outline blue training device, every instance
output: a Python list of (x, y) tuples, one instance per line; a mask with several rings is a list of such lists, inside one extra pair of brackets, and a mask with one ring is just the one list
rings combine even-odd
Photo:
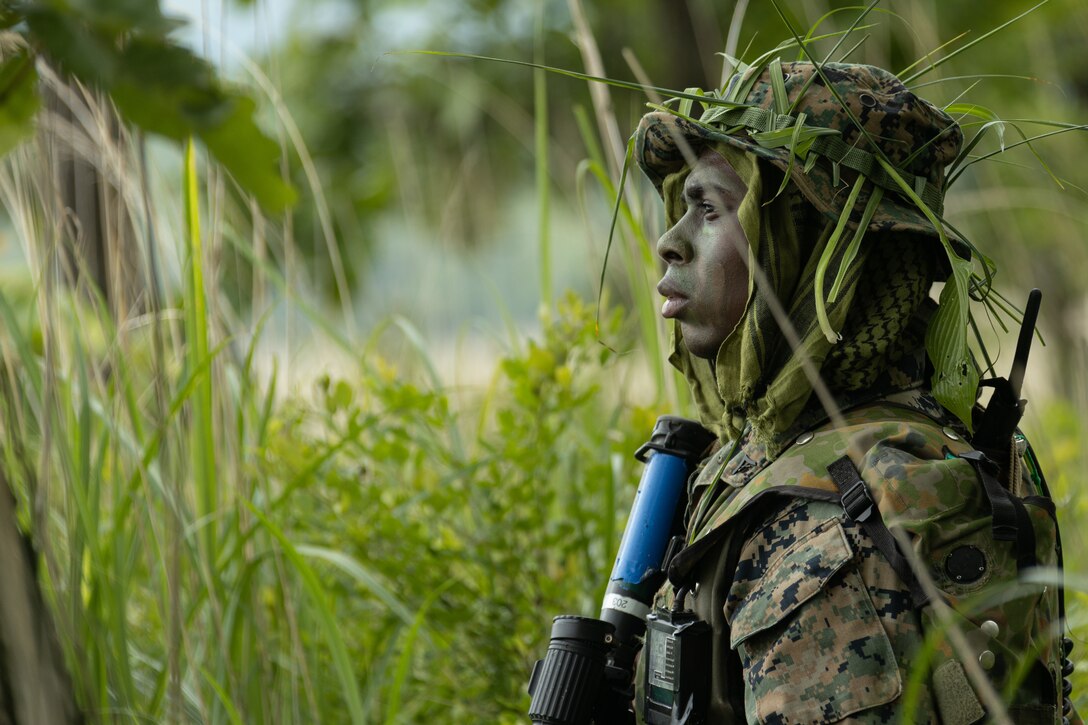
[(685, 500), (687, 479), (705, 450), (716, 437), (697, 422), (674, 416), (661, 416), (656, 423), (651, 439), (638, 450), (635, 457), (646, 464), (632, 507), (602, 604), (601, 619), (614, 624), (616, 644), (634, 643), (643, 633), (654, 595), (664, 580), (665, 560), (670, 544), (682, 528), (681, 502)]
[(647, 587), (660, 573), (667, 547), (673, 535), (673, 525), (678, 505), (685, 492), (689, 463), (683, 458), (674, 454), (650, 450), (647, 455), (646, 464), (610, 578), (610, 584), (604, 602), (604, 609), (615, 609), (645, 618), (649, 611), (648, 601), (656, 590), (646, 591)]
[(568, 615), (555, 617), (546, 657), (536, 662), (529, 683), (530, 705), (529, 716), (534, 725), (586, 725), (591, 722), (635, 725), (635, 714), (631, 711), (633, 664), (647, 626), (647, 618), (654, 595), (664, 580), (664, 571), (672, 542), (682, 543), (682, 517), (688, 477), (715, 436), (694, 421), (672, 416), (660, 416), (649, 441), (635, 453), (637, 459), (646, 463), (603, 602), (600, 619)]

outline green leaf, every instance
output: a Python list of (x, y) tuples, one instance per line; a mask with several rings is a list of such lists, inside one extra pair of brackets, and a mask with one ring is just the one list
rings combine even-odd
[(0, 154), (4, 154), (33, 131), (33, 120), (40, 102), (37, 90), (37, 76), (33, 61), (24, 51), (6, 60), (0, 67)]
[(803, 173), (808, 174), (814, 167), (819, 157), (818, 153), (809, 155), (806, 149), (805, 162), (803, 169)]
[(221, 123), (206, 129), (198, 131), (198, 135), (218, 161), (223, 164), (245, 190), (252, 194), (268, 211), (280, 211), (295, 203), (297, 196), (294, 188), (282, 179), (279, 173), (280, 148), (275, 142), (261, 132), (253, 119), (255, 103), (247, 97), (238, 97), (235, 102), (232, 113)]
[(83, 20), (104, 31), (115, 33), (139, 32), (164, 35), (176, 29), (183, 24), (180, 20), (164, 16), (160, 8), (158, 0), (71, 0), (67, 3), (60, 3), (55, 0), (51, 4), (62, 12), (67, 4), (69, 11), (81, 16)]
[(581, 80), (600, 83), (615, 87), (645, 92), (650, 91), (655, 92), (664, 97), (678, 97), (712, 104), (727, 103), (724, 99), (719, 99), (703, 95), (697, 95), (656, 86), (591, 75), (567, 69), (533, 62), (456, 52), (427, 50), (401, 50), (387, 52), (386, 55), (423, 55), (474, 60), (515, 65), (543, 70), (551, 73)]
[(821, 329), (829, 342), (834, 343), (840, 339), (839, 333), (833, 329), (827, 314), (824, 287), (824, 281), (827, 269), (834, 254), (861, 190), (867, 180), (865, 176), (858, 174), (849, 196), (845, 203), (835, 227), (825, 246), (817, 265), (814, 283), (817, 318)]
[(1005, 129), (1005, 123), (990, 109), (974, 103), (955, 103), (944, 108), (945, 112), (951, 115), (968, 115), (976, 117), (988, 122), (980, 131), (993, 127), (996, 131), (1000, 148), (1005, 149), (1004, 135)]
[(978, 383), (978, 373), (970, 357), (967, 335), (967, 323), (969, 300), (968, 293), (971, 271), (970, 261), (957, 257), (952, 260), (952, 272), (940, 296), (940, 306), (926, 333), (926, 350), (935, 368), (932, 390), (934, 397), (971, 429), (971, 411), (975, 402)]
[(22, 13), (14, 10), (8, 7), (0, 7), (0, 29), (6, 30), (22, 22), (24, 18)]
[(909, 86), (911, 82), (931, 71), (958, 55), (1025, 17), (1049, 1), (1044, 0), (1036, 5), (1017, 16), (982, 35), (938, 60), (907, 77), (901, 79), (904, 84)]
[(807, 126), (799, 127), (795, 125), (782, 129), (752, 134), (751, 138), (757, 142), (761, 147), (772, 149), (812, 140), (820, 136), (833, 135), (838, 135), (840, 131), (832, 129)]
[(699, 124), (706, 125), (720, 122), (725, 116), (738, 107), (737, 104), (730, 103), (727, 105), (715, 105), (705, 111), (698, 120)]
[(284, 209), (295, 201), (296, 193), (281, 177), (279, 171), (280, 147), (262, 132), (253, 119), (256, 104), (250, 97), (220, 87), (210, 65), (187, 50), (166, 41), (145, 38), (132, 40), (124, 49), (118, 81), (109, 89), (118, 108), (126, 118), (146, 130), (179, 140), (191, 135), (198, 137), (215, 157), (247, 192), (252, 193), (267, 210), (274, 212)]
[(330, 604), (328, 595), (320, 580), (306, 562), (304, 556), (279, 528), (248, 500), (245, 504), (267, 531), (279, 544), (286, 558), (300, 578), (303, 590), (310, 600), (317, 625), (324, 636), (330, 651), (333, 667), (340, 684), (351, 721), (357, 724), (367, 720), (362, 698), (343, 636)]
[(680, 99), (678, 106), (679, 113), (688, 116), (692, 116), (692, 107), (694, 102), (692, 96), (699, 98), (705, 97), (705, 93), (701, 88), (695, 87), (690, 87), (685, 89), (684, 93), (686, 94), (684, 98)]
[(73, 15), (35, 4), (25, 10), (29, 31), (29, 38), (42, 54), (59, 64), (62, 70), (77, 77), (82, 81), (93, 85), (108, 86), (113, 80), (121, 65), (115, 39), (104, 37), (90, 29)]
[[(775, 196), (776, 199), (786, 188), (793, 175), (794, 168), (797, 156), (804, 159), (811, 145), (812, 138), (807, 137), (802, 141), (801, 137), (805, 129), (804, 124), (807, 117), (805, 113), (799, 113), (792, 131), (789, 141), (789, 163)], [(772, 75), (776, 72), (772, 70)]]
[(112, 8), (113, 19), (88, 18), (82, 21), (77, 12), (36, 4), (26, 10), (32, 41), (66, 73), (109, 94), (123, 117), (143, 129), (179, 141), (196, 135), (246, 192), (251, 193), (266, 210), (277, 213), (295, 201), (295, 190), (281, 178), (279, 167), (280, 147), (259, 128), (253, 118), (256, 103), (246, 95), (223, 87), (211, 65), (160, 34), (130, 34), (122, 45), (115, 36), (118, 26), (161, 32), (174, 25), (161, 16), (156, 3), (145, 0), (123, 0), (119, 5), (110, 0), (82, 0), (76, 9), (89, 13), (100, 4)]
[(116, 81), (105, 87), (124, 116), (145, 130), (180, 141), (225, 120), (231, 112), (231, 99), (217, 86), (211, 66), (185, 49), (163, 41), (144, 39), (135, 39), (124, 48), (120, 60), (122, 69), (118, 72)]
[(411, 625), (406, 627), (398, 641), (398, 648), (400, 652), (393, 673), (392, 683), (389, 688), (388, 703), (384, 722), (391, 723), (397, 722), (400, 715), (400, 708), (405, 684), (408, 680), (419, 634), (425, 628), (426, 616), (430, 608), (438, 598), (442, 594), (454, 584), (453, 580), (449, 580), (437, 590), (431, 593), (418, 611)]
[(776, 112), (781, 115), (788, 114), (790, 106), (784, 80), (783, 72), (780, 58), (774, 58), (769, 65), (769, 72), (772, 88), (774, 104)]
[(829, 301), (833, 303), (837, 300), (847, 271), (855, 258), (877, 208), (882, 200), (884, 190), (875, 184), (854, 234), (845, 252), (828, 297)]
[(325, 547), (303, 544), (298, 544), (295, 548), (299, 555), (307, 558), (320, 560), (332, 565), (349, 576), (379, 599), (406, 624), (413, 625), (416, 616), (382, 583), (381, 579), (375, 572), (364, 566), (357, 560), (348, 554)]

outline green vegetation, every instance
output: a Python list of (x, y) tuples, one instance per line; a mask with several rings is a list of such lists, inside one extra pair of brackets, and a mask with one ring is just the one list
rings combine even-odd
[[(83, 705), (92, 719), (108, 722), (521, 722), (528, 702), (524, 687), (556, 613), (596, 613), (639, 471), (631, 455), (661, 413), (688, 413), (683, 383), (663, 366), (668, 343), (652, 288), (657, 273), (649, 243), (661, 230), (660, 210), (648, 187), (632, 177), (617, 209), (616, 237), (608, 271), (600, 270), (624, 150), (608, 129), (632, 130), (646, 97), (612, 89), (613, 111), (576, 81), (508, 66), (419, 57), (360, 55), (357, 37), (375, 43), (376, 16), (394, 5), (360, 0), (350, 21), (318, 38), (293, 38), (259, 105), (173, 41), (156, 2), (43, 2), (4, 13), (0, 145), (11, 150), (0, 170), (0, 196), (27, 266), (0, 279), (0, 470), (20, 501), (20, 524), (40, 551), (40, 574)], [(1088, 120), (1085, 67), (1075, 54), (1088, 14), (1078, 3), (1054, 1), (915, 82), (938, 104), (963, 103), (964, 122), (994, 129), (967, 158), (947, 213), (998, 265), (997, 287), (1017, 301), (1031, 285), (1044, 288), (1043, 331), (1050, 346), (1032, 353), (1027, 426), (1058, 498), (1071, 581), (1070, 621), (1081, 651), (1088, 649), (1088, 540), (1078, 521), (1088, 514), (1083, 270), (1088, 268), (1083, 133), (1061, 134), (968, 169), (968, 162), (1053, 128), (1016, 119)], [(351, 327), (353, 296), (364, 300), (379, 221), (408, 210), (440, 242), (482, 254), (514, 192), (535, 189), (534, 267), (508, 273), (540, 289), (539, 331), (525, 336), (512, 318), (498, 356), (469, 388), (437, 366), (425, 320), (393, 319), (366, 331)], [(608, 1), (581, 25), (550, 4), (519, 34), (485, 31), (475, 52), (597, 72), (591, 48), (598, 46), (612, 76), (637, 77), (636, 65), (662, 87), (714, 86), (722, 69), (711, 59), (730, 21), (699, 0), (684, 12), (704, 15), (695, 47), (676, 38), (691, 31), (656, 4)], [(120, 310), (67, 242), (48, 171), (56, 160), (50, 140), (67, 136), (121, 193), (117, 209), (129, 228), (108, 234), (107, 290), (123, 276), (123, 257), (141, 260), (136, 301)], [(904, 69), (928, 50), (945, 57), (1028, 7), (1008, 0), (980, 19), (977, 9), (893, 2), (843, 47), (853, 58)], [(52, 124), (41, 88), (64, 92), (51, 67), (107, 92), (128, 125), (117, 135), (101, 124), (73, 130)], [(578, 264), (603, 281), (602, 300), (566, 293), (556, 223), (583, 212), (590, 242)], [(770, 4), (753, 3), (736, 54), (752, 59), (786, 34)], [(857, 14), (814, 2), (793, 4), (793, 26), (845, 31)], [(677, 32), (656, 46), (650, 22), (625, 39), (607, 15), (641, 10)], [(466, 2), (464, 22), (502, 30), (515, 2)], [(301, 344), (346, 362), (335, 372), (283, 372)], [(1010, 349), (1012, 337), (981, 323), (981, 335)], [(1083, 709), (1088, 706), (1088, 669), (1073, 681)], [(145, 133), (185, 142), (184, 149), (146, 140)], [(620, 66), (628, 42), (641, 64)], [(431, 47), (448, 47), (450, 35), (424, 38)], [(287, 163), (281, 178), (273, 137)], [(92, 96), (91, 117), (108, 107)], [(575, 33), (581, 54), (561, 35)]]

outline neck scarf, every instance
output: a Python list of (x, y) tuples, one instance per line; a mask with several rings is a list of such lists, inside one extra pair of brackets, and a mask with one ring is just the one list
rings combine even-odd
[[(926, 298), (935, 273), (931, 245), (912, 235), (870, 234), (847, 267), (837, 299), (827, 302), (827, 317), (841, 339), (830, 343), (818, 324), (815, 301), (818, 262), (830, 236), (832, 224), (809, 204), (791, 183), (778, 194), (779, 178), (751, 154), (721, 143), (715, 147), (745, 183), (748, 189), (737, 216), (748, 240), (748, 303), (736, 328), (725, 338), (713, 362), (694, 356), (685, 347), (678, 323), (674, 324), (671, 363), (685, 374), (702, 421), (725, 441), (739, 437), (746, 428), (755, 440), (767, 445), (768, 455), (775, 458), (788, 442), (784, 435), (812, 399), (813, 386), (801, 362), (807, 358), (833, 392), (852, 392), (869, 386), (883, 367), (919, 342), (906, 333), (909, 321)], [(682, 190), (689, 169), (667, 176), (663, 186), (667, 222), (672, 226), (684, 213)], [(775, 316), (775, 301), (794, 330), (798, 344), (792, 346)], [(827, 268), (838, 269), (846, 250), (840, 245)], [(827, 296), (834, 280), (824, 278), (824, 292)]]

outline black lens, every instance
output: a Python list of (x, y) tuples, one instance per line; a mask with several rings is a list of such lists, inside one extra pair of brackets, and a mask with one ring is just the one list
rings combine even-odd
[(611, 644), (614, 626), (601, 620), (574, 616), (559, 616), (554, 621), (546, 658), (536, 664), (528, 690), (532, 697), (529, 714), (533, 723), (553, 725), (584, 725), (589, 723), (602, 685), (607, 656)]

